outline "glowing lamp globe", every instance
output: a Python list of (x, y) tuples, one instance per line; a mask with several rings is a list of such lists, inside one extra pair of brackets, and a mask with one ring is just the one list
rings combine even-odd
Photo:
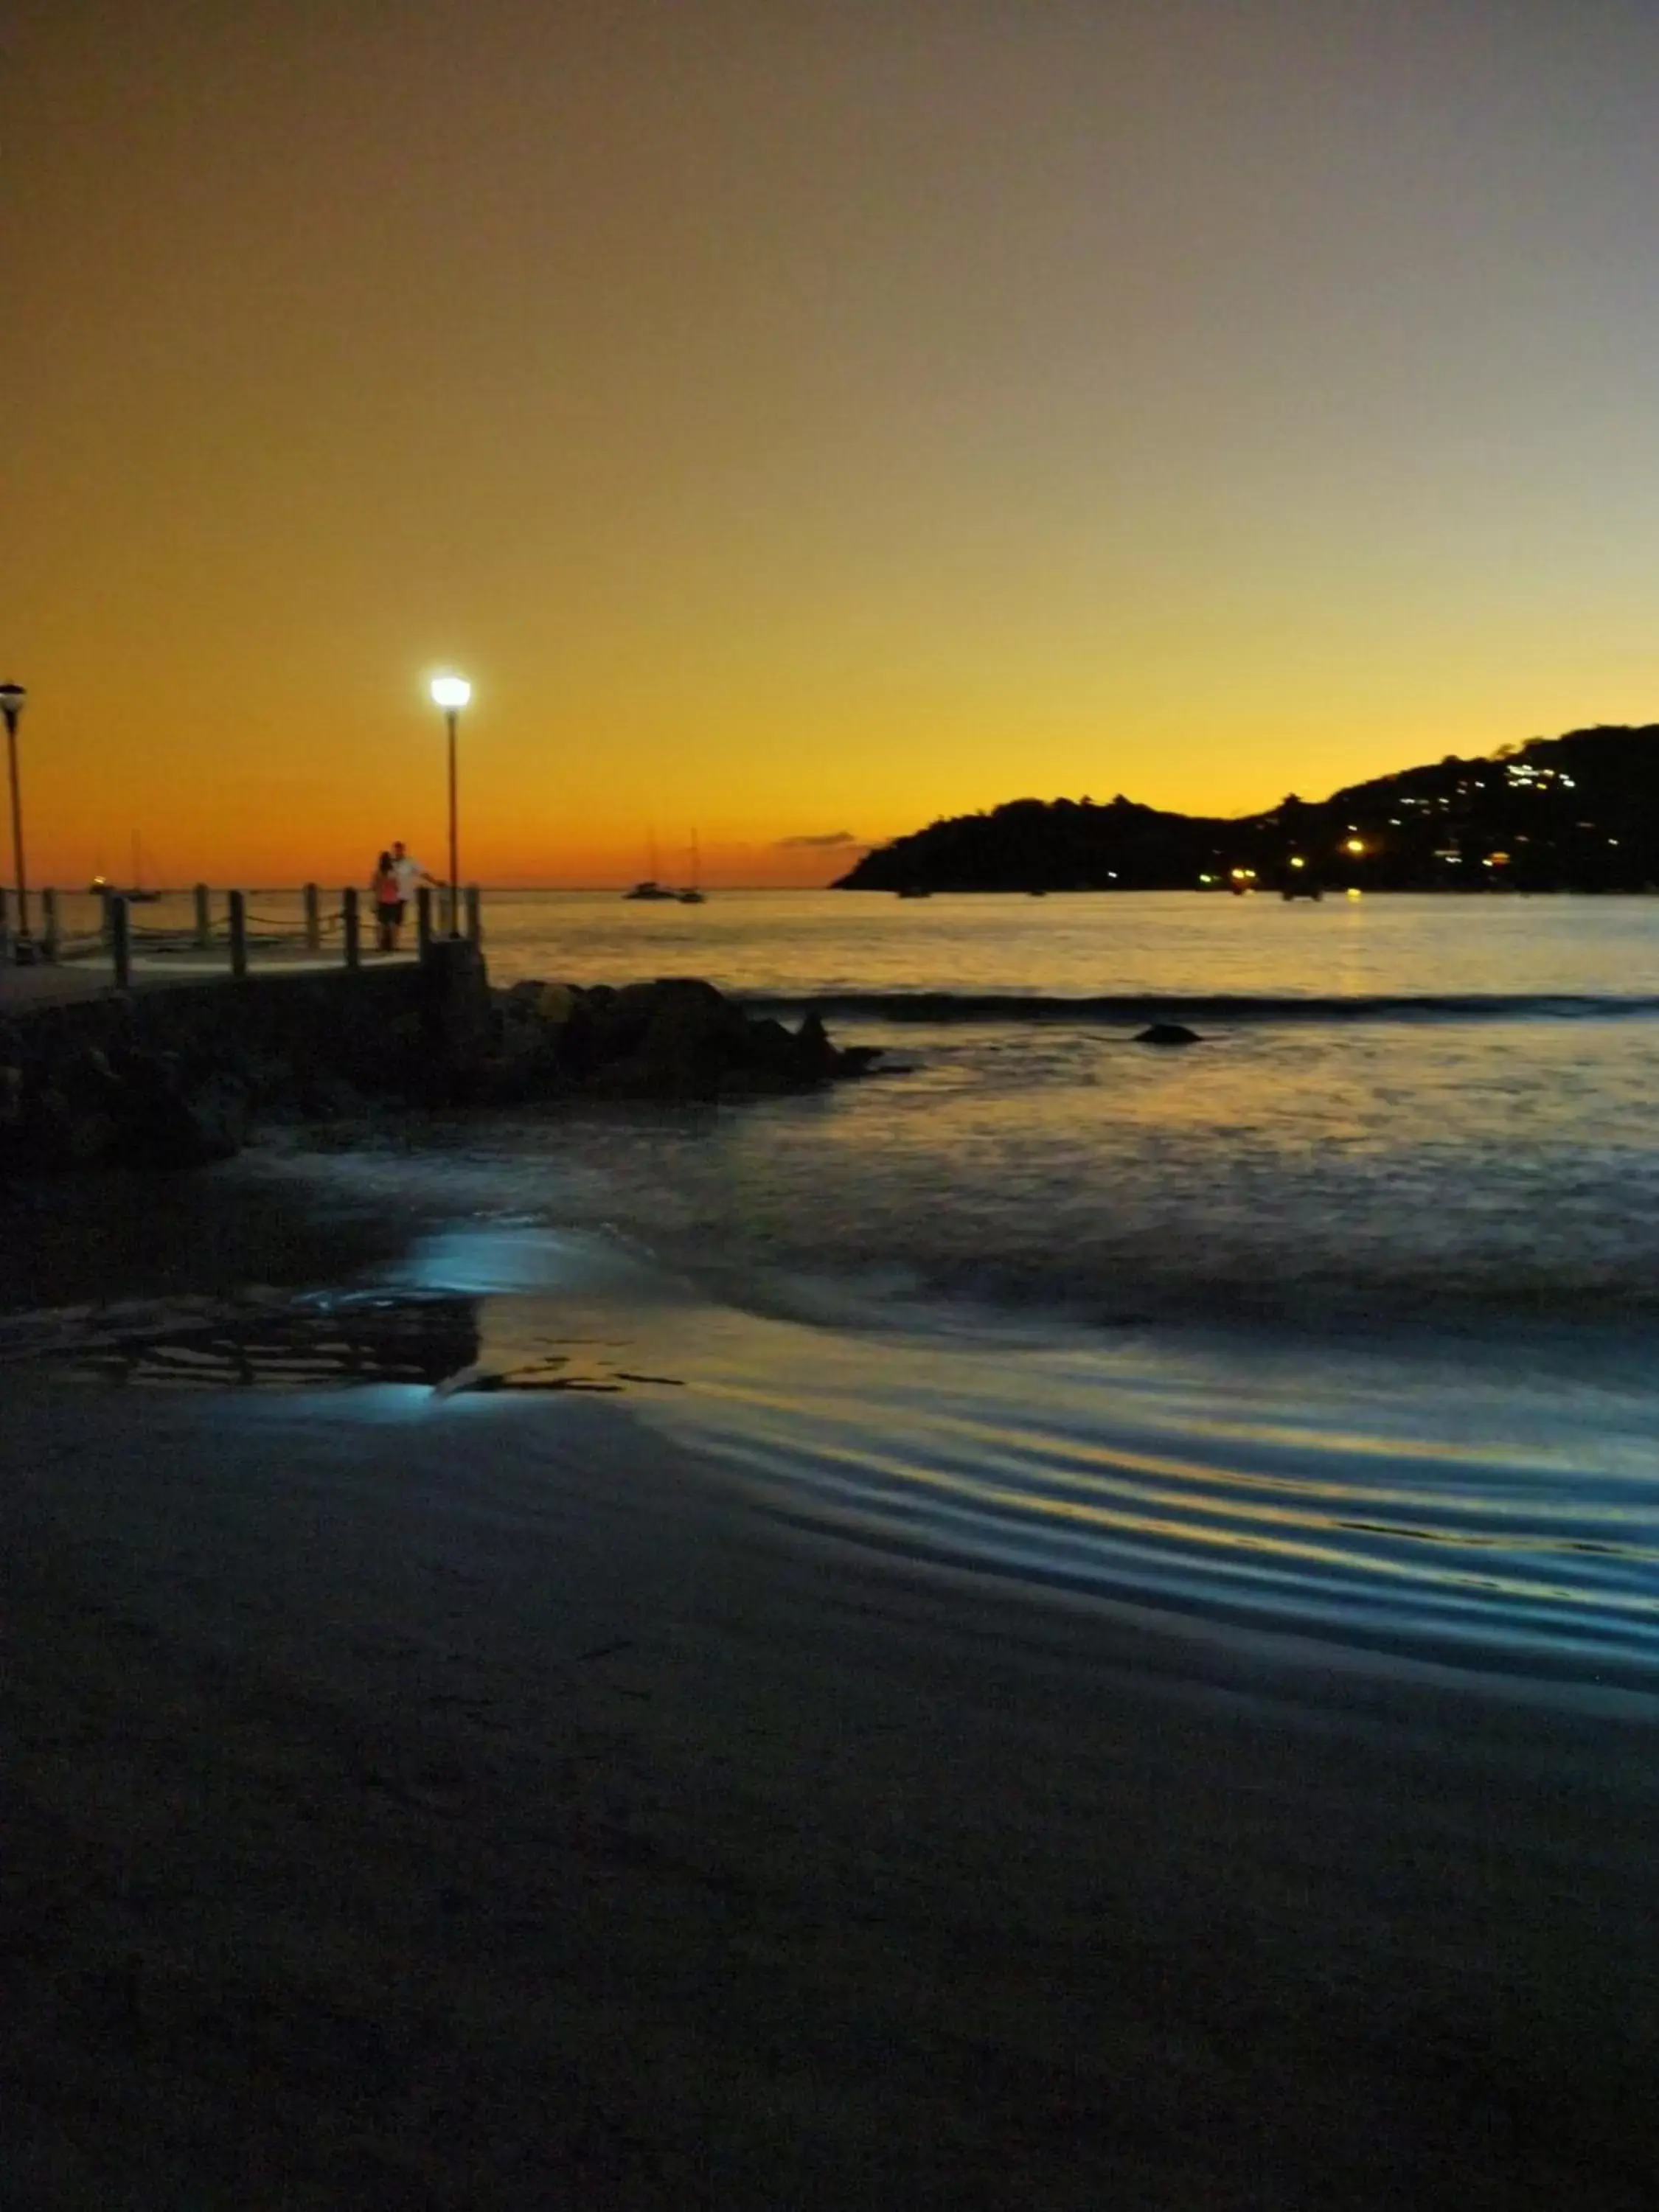
[(431, 696), (435, 705), (445, 711), (454, 711), (465, 708), (470, 701), (471, 687), (467, 678), (454, 675), (441, 675), (433, 678), (430, 688)]

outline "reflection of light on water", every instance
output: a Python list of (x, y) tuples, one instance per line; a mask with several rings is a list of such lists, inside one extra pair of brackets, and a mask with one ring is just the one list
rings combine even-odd
[(860, 1539), (1176, 1610), (1523, 1670), (1659, 1686), (1659, 1597), (1655, 1592), (1659, 1480), (1643, 1447), (1656, 1412), (1648, 1394), (1580, 1392), (1573, 1407), (1547, 1376), (1430, 1376), (1389, 1356), (1269, 1353), (1243, 1367), (1237, 1356), (1142, 1340), (1118, 1353), (1010, 1352), (996, 1362), (943, 1345), (888, 1345), (725, 1320), (693, 1327), (681, 1360), (692, 1388), (646, 1409), (647, 1418), (737, 1465), (763, 1507), (790, 1521), (819, 1522)]
[[(630, 1359), (634, 1337), (626, 1326), (598, 1334), (574, 1325), (569, 1303), (559, 1297), (483, 1302), (470, 1295), (400, 1289), (392, 1291), (252, 1296), (240, 1300), (183, 1299), (13, 1316), (0, 1330), (0, 1360), (37, 1364), (69, 1379), (128, 1389), (205, 1394), (372, 1392), (392, 1412), (405, 1397), (434, 1401), (495, 1395), (621, 1394), (628, 1390), (678, 1389), (680, 1379)], [(480, 1324), (487, 1311), (496, 1318), (487, 1339)]]
[(1147, 1607), (1547, 1674), (1659, 1686), (1659, 1474), (1650, 1449), (1659, 1411), (1646, 1380), (1591, 1382), (1568, 1339), (1518, 1366), (1511, 1350), (1466, 1344), (1437, 1362), (1405, 1351), (1143, 1334), (1109, 1339), (1051, 1322), (1044, 1337), (872, 1333), (762, 1319), (651, 1282), (635, 1255), (590, 1255), (581, 1240), (473, 1225), (423, 1247), (419, 1266), (438, 1279), (540, 1279), (569, 1264), (578, 1286), (487, 1296), (410, 1291), (288, 1302), (242, 1316), (158, 1310), (102, 1332), (90, 1311), (20, 1329), (11, 1354), (126, 1385), (227, 1390), (268, 1419), (296, 1393), (332, 1389), (343, 1418), (477, 1418), (505, 1392), (554, 1411), (562, 1393), (601, 1393), (734, 1471), (762, 1510), (872, 1542)]
[(396, 1267), (395, 1280), (416, 1291), (483, 1297), (524, 1292), (578, 1294), (628, 1293), (650, 1302), (673, 1296), (672, 1288), (624, 1246), (599, 1237), (539, 1226), (490, 1223), (453, 1224), (419, 1238)]
[(450, 1297), (411, 1300), (374, 1297), (272, 1305), (269, 1301), (240, 1311), (233, 1304), (210, 1320), (157, 1316), (146, 1321), (89, 1318), (68, 1340), (40, 1355), (79, 1378), (129, 1388), (217, 1391), (231, 1389), (301, 1392), (350, 1385), (434, 1385), (475, 1358), (478, 1336), (473, 1302)]

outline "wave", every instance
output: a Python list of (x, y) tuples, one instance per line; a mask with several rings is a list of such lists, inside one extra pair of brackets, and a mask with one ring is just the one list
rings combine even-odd
[(805, 1330), (711, 1307), (676, 1316), (674, 1348), (685, 1389), (641, 1403), (641, 1416), (736, 1470), (762, 1510), (857, 1543), (1210, 1623), (1312, 1638), (1328, 1658), (1343, 1648), (1651, 1698), (1659, 1686), (1650, 1389), (1639, 1353), (1585, 1362), (1577, 1340), (1537, 1335), (1526, 1352), (1471, 1342), (1312, 1344), (1211, 1334), (1182, 1343), (1143, 1334), (1108, 1345), (1079, 1332), (1006, 1341), (998, 1358), (945, 1332)]
[(1259, 1024), (1650, 1018), (1659, 1014), (1659, 998), (1651, 994), (1514, 993), (1290, 994), (1147, 994), (1074, 996), (1007, 993), (840, 990), (817, 994), (745, 994), (745, 1004), (755, 1012), (919, 1024), (1048, 1023), (1117, 1026), (1172, 1020)]

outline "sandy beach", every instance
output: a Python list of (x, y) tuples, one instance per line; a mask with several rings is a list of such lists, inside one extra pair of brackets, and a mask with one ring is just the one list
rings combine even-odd
[(384, 1389), (285, 1399), (78, 1389), (14, 1370), (4, 1395), (5, 2203), (22, 2207), (947, 2204), (1172, 2207), (1647, 2206), (1658, 2166), (1659, 1940), (1650, 1907), (1659, 1809), (1650, 1719), (1547, 1707), (1474, 1683), (1314, 1666), (796, 1533), (754, 1511), (720, 1465), (669, 1447), (620, 1401), (451, 1399)]

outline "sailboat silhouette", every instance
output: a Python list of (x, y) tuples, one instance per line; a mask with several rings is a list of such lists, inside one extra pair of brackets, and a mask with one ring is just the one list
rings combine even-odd
[(679, 902), (685, 904), (699, 904), (706, 902), (706, 896), (700, 886), (700, 851), (696, 832), (693, 831), (690, 850), (690, 884), (677, 894)]
[(135, 830), (131, 838), (132, 864), (132, 882), (126, 894), (129, 902), (155, 902), (162, 896), (159, 890), (144, 888), (143, 882), (143, 850), (138, 833)]
[(649, 839), (649, 874), (623, 894), (624, 900), (636, 902), (672, 902), (678, 895), (657, 879), (658, 860), (656, 839), (653, 833)]
[(122, 896), (130, 903), (151, 903), (158, 902), (163, 894), (158, 890), (144, 888), (143, 884), (143, 854), (139, 835), (134, 830), (131, 839), (132, 871), (131, 884), (123, 890), (110, 884), (101, 873), (95, 877), (88, 888), (94, 896)]

